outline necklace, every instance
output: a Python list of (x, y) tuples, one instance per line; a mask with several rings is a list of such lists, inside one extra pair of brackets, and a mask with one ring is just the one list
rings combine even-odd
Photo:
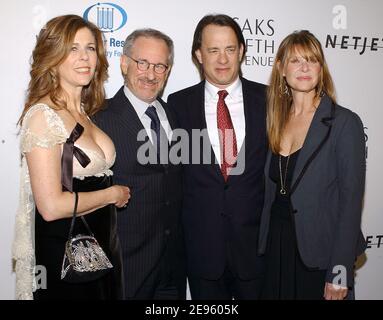
[(287, 158), (285, 170), (284, 174), (284, 178), (282, 175), (282, 170), (281, 159), (282, 157), (279, 153), (279, 167), (280, 179), (281, 185), (280, 194), (282, 195), (286, 195), (287, 191), (286, 190), (286, 182), (288, 166), (291, 153), (290, 152)]

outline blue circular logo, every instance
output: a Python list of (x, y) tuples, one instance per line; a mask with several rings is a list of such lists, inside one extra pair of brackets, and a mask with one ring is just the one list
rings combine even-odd
[(105, 33), (114, 32), (122, 28), (126, 24), (127, 20), (127, 14), (125, 10), (120, 6), (113, 3), (97, 3), (87, 8), (83, 14), (83, 18), (88, 21), (91, 21), (96, 24), (101, 31)]

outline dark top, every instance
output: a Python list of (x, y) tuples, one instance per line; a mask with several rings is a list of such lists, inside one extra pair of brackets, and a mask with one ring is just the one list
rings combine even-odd
[[(48, 222), (44, 220), (36, 207), (35, 212), (35, 250), (36, 264), (45, 266), (47, 273), (46, 288), (41, 288), (34, 292), (34, 299), (40, 300), (53, 299), (71, 299), (75, 300), (86, 299), (96, 300), (101, 299), (123, 299), (121, 255), (116, 227), (116, 210), (114, 205), (108, 205), (84, 216), (92, 232), (109, 259), (113, 266), (110, 272), (98, 279), (93, 281), (79, 284), (68, 283), (60, 279), (65, 246), (70, 228), (72, 217)], [(85, 158), (89, 159), (83, 151), (74, 146), (74, 142), (81, 136), (83, 129), (81, 125), (77, 124), (64, 145), (62, 161), (62, 177), (63, 189), (75, 192), (89, 192), (104, 189), (112, 185), (112, 178), (105, 175), (100, 177), (92, 176), (81, 179), (73, 179), (73, 155), (77, 158), (84, 168), (89, 162)], [(88, 234), (80, 218), (76, 218), (73, 235), (82, 234)]]
[[(293, 153), (288, 156), (285, 156), (273, 154), (271, 159), (269, 175), (270, 179), (277, 184), (277, 189), (275, 199), (276, 202), (287, 203), (290, 201), (288, 195), (292, 180), (293, 174), (300, 150), (300, 149)], [(281, 187), (281, 173), (284, 187), (286, 191), (285, 195), (280, 194)], [(281, 166), (278, 165), (280, 161)]]
[[(298, 251), (296, 237), (294, 218), (292, 213), (289, 193), (293, 175), (297, 160), (299, 156), (300, 149), (289, 156), (272, 155), (269, 174), (270, 179), (276, 183), (277, 187), (273, 204), (271, 208), (271, 218), (267, 252), (266, 253), (266, 262), (267, 266), (263, 294), (263, 299), (286, 299), (290, 300), (295, 299), (311, 299), (315, 300), (322, 299), (325, 281), (325, 276), (326, 272), (323, 270), (311, 270), (304, 265)], [(286, 194), (281, 194), (281, 179), (286, 190)]]

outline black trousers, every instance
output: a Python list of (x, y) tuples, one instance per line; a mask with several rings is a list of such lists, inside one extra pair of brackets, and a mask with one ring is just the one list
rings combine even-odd
[(127, 300), (186, 300), (186, 274), (178, 271), (179, 266), (177, 266), (178, 260), (174, 258), (174, 248), (170, 248), (168, 247), (157, 265), (147, 277), (140, 288), (138, 290), (134, 297), (126, 297)]
[(210, 280), (192, 276), (188, 277), (189, 284), (192, 300), (232, 300), (233, 298), (237, 300), (258, 300), (261, 294), (263, 282), (263, 276), (260, 276), (254, 279), (248, 280), (241, 280), (232, 273), (228, 267), (227, 267), (219, 280)]

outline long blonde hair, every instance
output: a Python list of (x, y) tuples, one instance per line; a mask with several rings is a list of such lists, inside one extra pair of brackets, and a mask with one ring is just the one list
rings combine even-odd
[(323, 52), (322, 47), (319, 41), (313, 34), (306, 30), (296, 31), (286, 37), (281, 43), (278, 49), (270, 78), (270, 83), (267, 92), (267, 129), (270, 148), (272, 152), (277, 153), (280, 151), (280, 144), (283, 130), (289, 118), (292, 102), (292, 96), (291, 91), (283, 75), (283, 71), (288, 61), (288, 59), (297, 49), (308, 60), (314, 60), (319, 62), (321, 69), (319, 80), (316, 90), (317, 99), (325, 93), (335, 104), (335, 91), (332, 78), (329, 71)]
[(45, 97), (49, 97), (53, 104), (52, 108), (59, 109), (66, 109), (66, 103), (63, 90), (60, 85), (60, 78), (58, 72), (58, 66), (65, 61), (70, 52), (77, 31), (83, 28), (89, 29), (95, 38), (96, 42), (97, 62), (95, 73), (93, 78), (89, 85), (83, 88), (81, 99), (85, 112), (89, 115), (95, 114), (101, 107), (105, 98), (104, 83), (108, 77), (108, 63), (105, 53), (103, 37), (99, 29), (92, 23), (85, 20), (81, 17), (76, 15), (63, 15), (51, 19), (42, 29), (37, 37), (37, 41), (32, 54), (31, 62), (30, 79), (24, 108), (20, 118), (17, 124), (22, 124), (23, 118), (31, 106)]

